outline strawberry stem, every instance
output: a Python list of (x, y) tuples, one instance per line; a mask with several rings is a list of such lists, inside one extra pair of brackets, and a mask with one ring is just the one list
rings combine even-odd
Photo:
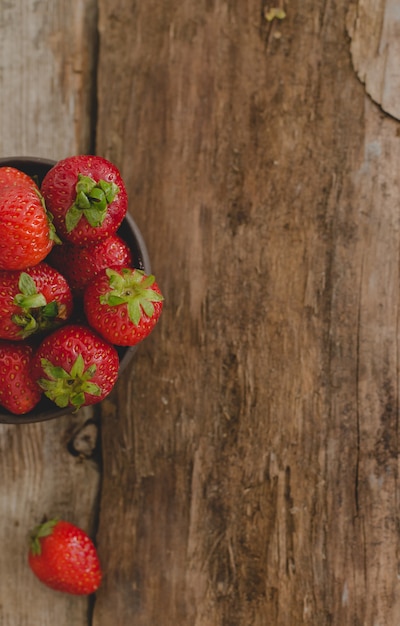
[(52, 519), (44, 522), (34, 527), (30, 534), (30, 545), (31, 551), (33, 555), (37, 556), (41, 554), (41, 544), (40, 539), (49, 536), (53, 533), (54, 528), (58, 522), (58, 519)]
[(108, 205), (116, 198), (120, 188), (113, 182), (109, 182), (101, 179), (97, 182), (89, 176), (78, 174), (78, 181), (76, 187), (76, 197), (72, 206), (68, 209), (65, 220), (67, 232), (71, 232), (77, 225), (84, 214), (91, 227), (100, 227), (106, 217)]
[(53, 365), (49, 360), (42, 358), (41, 363), (43, 370), (47, 377), (38, 379), (38, 383), (43, 390), (46, 396), (62, 409), (70, 405), (78, 409), (85, 403), (85, 393), (95, 396), (101, 396), (101, 390), (99, 386), (91, 381), (96, 371), (96, 364), (89, 366), (85, 371), (84, 359), (80, 353), (69, 372), (59, 366)]
[(153, 303), (163, 301), (163, 296), (159, 293), (150, 287), (155, 283), (155, 277), (152, 275), (146, 275), (142, 270), (126, 268), (121, 269), (120, 272), (107, 268), (106, 273), (109, 279), (110, 291), (100, 297), (100, 303), (112, 306), (117, 306), (121, 304), (126, 304), (130, 320), (137, 326), (142, 316), (143, 312), (150, 318), (154, 313), (154, 307)]
[(55, 301), (47, 302), (45, 296), (37, 290), (36, 284), (31, 276), (25, 272), (20, 273), (18, 285), (20, 292), (15, 295), (13, 302), (22, 312), (13, 314), (11, 320), (21, 328), (20, 334), (22, 338), (26, 338), (35, 333), (54, 327), (66, 317), (66, 309), (65, 305), (60, 305)]
[(53, 216), (47, 209), (44, 198), (39, 189), (34, 189), (42, 205), (46, 215), (48, 223), (49, 229), (49, 239), (56, 244), (62, 244), (61, 240), (58, 236), (53, 222)]

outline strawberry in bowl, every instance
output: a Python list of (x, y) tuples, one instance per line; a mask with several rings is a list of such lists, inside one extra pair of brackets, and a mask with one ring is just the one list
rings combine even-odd
[(76, 297), (82, 297), (86, 287), (93, 278), (104, 268), (118, 266), (120, 267), (132, 265), (132, 256), (131, 251), (127, 243), (120, 237), (116, 233), (106, 238), (83, 246), (67, 243), (53, 247), (48, 259), (49, 263), (61, 272), (65, 276), (72, 291)]
[(84, 295), (84, 310), (89, 324), (103, 337), (115, 345), (126, 346), (134, 346), (147, 337), (154, 328), (161, 314), (164, 299), (153, 275), (147, 275), (141, 270), (130, 268), (114, 268), (104, 269), (96, 275), (86, 288)]
[(0, 338), (10, 340), (21, 341), (35, 334), (51, 330), (62, 324), (71, 316), (73, 308), (73, 299), (69, 284), (62, 274), (46, 263), (42, 262), (24, 271), (0, 271)]
[(82, 245), (105, 238), (116, 232), (127, 212), (128, 203), (125, 185), (117, 167), (103, 157), (90, 155), (79, 155), (66, 158), (56, 163), (45, 176), (40, 188), (48, 211), (52, 214), (57, 233), (63, 240)]
[(11, 341), (0, 341), (0, 404), (12, 414), (17, 416), (25, 414), (31, 411), (37, 406), (41, 399), (41, 391), (36, 384), (31, 374), (31, 367), (33, 355), (33, 348), (28, 344), (23, 344)]
[(34, 265), (44, 260), (57, 238), (54, 229), (51, 218), (46, 209), (39, 189), (32, 179), (29, 183), (29, 177), (20, 175), (16, 168), (0, 167), (0, 228), (1, 232), (0, 249), (0, 269), (23, 269)]
[[(96, 183), (90, 192), (95, 197), (99, 194), (101, 203), (99, 225), (95, 225), (96, 219), (83, 207), (72, 238), (81, 233), (74, 241), (63, 237), (63, 230), (55, 231), (56, 219), (52, 214), (42, 192), (42, 184), (47, 174), (56, 166), (57, 162), (36, 158), (15, 157), (0, 160), (0, 196), (8, 188), (8, 194), (14, 189), (30, 193), (33, 189), (41, 204), (45, 216), (51, 242), (43, 259), (28, 263), (22, 259), (21, 268), (0, 270), (7, 273), (15, 271), (18, 276), (17, 286), (8, 295), (8, 307), (0, 315), (0, 329), (3, 323), (7, 328), (5, 338), (11, 329), (16, 333), (11, 341), (24, 349), (29, 348), (29, 375), (35, 382), (39, 394), (17, 414), (0, 399), (0, 423), (26, 423), (52, 419), (77, 410), (79, 406), (101, 401), (110, 391), (121, 373), (131, 361), (136, 350), (136, 345), (119, 345), (105, 339), (89, 324), (83, 309), (83, 291), (99, 272), (110, 266), (133, 268), (151, 276), (150, 262), (145, 242), (133, 218), (126, 210), (126, 191), (121, 177), (113, 178), (106, 173), (97, 176), (94, 170), (90, 172), (80, 171), (81, 175), (91, 177)], [(43, 344), (52, 334), (72, 326), (83, 326), (85, 331), (105, 343), (112, 356), (112, 367), (106, 372), (102, 365), (86, 362), (87, 353), (75, 354), (75, 363), (55, 363), (43, 353), (37, 356)], [(36, 279), (42, 265), (47, 265), (66, 279), (73, 298), (73, 307), (49, 296), (47, 280), (45, 286)], [(61, 385), (56, 380), (56, 372), (69, 379), (69, 385), (74, 388), (73, 397), (55, 401), (54, 388)], [(7, 368), (7, 360), (0, 355), (0, 370)], [(119, 208), (114, 213), (116, 196), (121, 191)], [(111, 190), (102, 184), (102, 180), (112, 183)], [(32, 252), (29, 247), (20, 254), (28, 256)], [(102, 376), (109, 381), (96, 380), (96, 376)], [(37, 322), (38, 327), (34, 332), (30, 332)], [(96, 233), (93, 237), (88, 233), (92, 230)], [(105, 193), (105, 204), (100, 196)], [(51, 262), (57, 256), (60, 262)], [(98, 182), (100, 191), (94, 190)], [(10, 339), (0, 339), (4, 344)], [(75, 278), (77, 286), (72, 288)], [(76, 261), (77, 267), (71, 267)]]
[(45, 337), (36, 351), (32, 361), (31, 373), (33, 378), (48, 398), (61, 408), (71, 407), (74, 411), (81, 407), (99, 402), (110, 393), (117, 379), (119, 368), (119, 359), (118, 354), (114, 346), (104, 340), (86, 326), (80, 325), (67, 324)]

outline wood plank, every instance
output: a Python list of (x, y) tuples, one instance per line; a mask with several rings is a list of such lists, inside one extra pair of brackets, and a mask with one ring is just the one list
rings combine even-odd
[(399, 223), (397, 207), (398, 125), (369, 102), (351, 67), (345, 24), (348, 2), (293, 0), (286, 8), (286, 19), (267, 23), (259, 1), (194, 0), (138, 3), (100, 1), (100, 27), (98, 149), (121, 167), (128, 183), (132, 213), (146, 237), (153, 267), (166, 296), (165, 313), (154, 335), (142, 345), (125, 381), (102, 406), (104, 469), (98, 549), (107, 563), (106, 579), (95, 604), (93, 625), (221, 626), (398, 624), (399, 618), (397, 561), (398, 391), (398, 289)]
[(0, 85), (0, 148), (2, 156), (22, 155), (56, 159), (88, 150), (91, 146), (93, 126), (93, 108), (95, 93), (96, 6), (95, 0), (45, 0), (39, 3), (32, 0), (15, 0), (15, 2), (1, 2), (0, 7), (0, 58), (1, 62)]
[(45, 517), (62, 517), (81, 526), (91, 533), (95, 532), (95, 522), (97, 518), (97, 498), (100, 474), (96, 458), (71, 454), (71, 444), (78, 435), (89, 416), (83, 412), (77, 418), (67, 416), (55, 421), (38, 424), (15, 426), (0, 425), (0, 468), (2, 479), (0, 485), (0, 505), (1, 515), (0, 544), (2, 548), (2, 557), (0, 565), (2, 584), (0, 603), (0, 622), (6, 626), (25, 626), (30, 623), (48, 626), (55, 623), (64, 625), (73, 623), (82, 626), (88, 623), (89, 600), (85, 597), (79, 598), (58, 593), (44, 587), (33, 575), (27, 566), (28, 531)]
[[(1, 585), (0, 602), (0, 621), (2, 626), (55, 625), (85, 626), (89, 619), (90, 601), (86, 598), (75, 598), (49, 591), (35, 579), (27, 565), (27, 544), (29, 530), (46, 515), (66, 517), (91, 532), (95, 531), (100, 473), (98, 457), (87, 448), (81, 456), (83, 428), (89, 428), (94, 412), (85, 410), (75, 417), (67, 416), (52, 422), (16, 426), (0, 424), (0, 543), (1, 547), (0, 572)], [(0, 4), (0, 156), (25, 155), (54, 159), (91, 149), (91, 111), (95, 83), (94, 76), (96, 21), (96, 2), (82, 0), (37, 2), (17, 0)]]
[(396, 119), (400, 119), (400, 106), (399, 102), (400, 82), (399, 66), (400, 50), (399, 30), (400, 26), (400, 7), (397, 0), (357, 0), (359, 1), (350, 3), (347, 24), (351, 40), (351, 52), (353, 64), (359, 78), (364, 83), (367, 92), (375, 102)]

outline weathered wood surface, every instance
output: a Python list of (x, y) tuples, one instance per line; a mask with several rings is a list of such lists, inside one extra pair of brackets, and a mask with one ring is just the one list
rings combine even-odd
[[(96, 445), (96, 434), (91, 431), (92, 411), (84, 410), (76, 418), (64, 417), (58, 421), (18, 426), (0, 425), (0, 547), (0, 622), (2, 626), (79, 626), (88, 624), (91, 602), (86, 598), (73, 598), (52, 592), (36, 581), (27, 566), (28, 531), (46, 515), (65, 517), (93, 533), (97, 523), (100, 471), (97, 457), (92, 448)], [(36, 2), (18, 0), (14, 2), (0, 2), (0, 156), (35, 156), (57, 160), (67, 155), (88, 151), (91, 145), (96, 39), (96, 2), (82, 0)], [(90, 447), (84, 447), (86, 434)]]
[[(77, 461), (66, 444), (76, 426), (70, 419), (18, 428), (1, 426), (1, 542), (0, 579), (7, 582), (0, 595), (4, 624), (13, 626), (51, 623), (102, 626), (196, 626), (381, 625), (396, 626), (400, 623), (398, 509), (398, 337), (400, 228), (398, 199), (399, 123), (371, 101), (351, 64), (347, 1), (295, 0), (284, 4), (286, 19), (266, 22), (264, 5), (255, 0), (98, 1), (98, 7), (73, 2), (79, 16), (86, 6), (99, 33), (96, 79), (91, 61), (83, 63), (73, 82), (62, 83), (63, 66), (77, 67), (83, 60), (58, 30), (63, 20), (72, 27), (60, 1), (49, 3), (51, 17), (38, 37), (19, 3), (1, 6), (1, 154), (26, 152), (57, 159), (63, 153), (92, 148), (120, 165), (128, 185), (132, 212), (148, 243), (153, 268), (166, 295), (164, 317), (108, 400), (101, 404), (102, 472), (100, 486), (95, 458)], [(54, 507), (97, 532), (97, 541), (106, 576), (91, 610), (86, 600), (67, 599), (38, 588), (25, 569), (21, 541), (30, 518)], [(21, 26), (28, 33), (21, 54), (51, 58), (51, 79), (38, 72), (28, 88), (23, 87), (27, 66), (20, 60), (18, 79), (3, 60), (16, 45), (11, 38)], [(50, 123), (44, 136), (27, 123), (28, 102)], [(95, 144), (90, 142), (93, 117), (85, 115), (97, 89)], [(14, 81), (13, 91), (21, 95), (20, 109), (7, 96), (7, 76)], [(46, 5), (31, 2), (30, 17), (43, 18)], [(75, 50), (83, 49), (83, 31), (74, 32)], [(384, 19), (385, 4), (374, 6), (377, 21)], [(50, 94), (45, 99), (38, 85), (51, 84)], [(65, 110), (57, 109), (63, 84)], [(33, 617), (27, 618), (27, 599), (33, 606)], [(17, 567), (11, 567), (12, 552), (18, 553)], [(383, 75), (390, 92), (392, 75)]]
[(354, 67), (360, 79), (365, 85), (367, 93), (388, 113), (400, 120), (400, 74), (399, 69), (400, 47), (400, 3), (396, 0), (358, 0), (350, 3), (347, 24), (351, 42), (350, 48)]

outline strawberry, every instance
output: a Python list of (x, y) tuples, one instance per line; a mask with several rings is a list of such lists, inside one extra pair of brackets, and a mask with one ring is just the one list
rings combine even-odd
[(101, 582), (102, 576), (101, 566), (95, 546), (91, 539), (82, 529), (71, 523), (63, 520), (53, 519), (44, 522), (33, 529), (31, 536), (31, 542), (28, 557), (28, 562), (32, 571), (39, 580), (51, 589), (75, 595), (86, 595), (94, 593), (98, 588)]
[(88, 155), (79, 155), (66, 158), (58, 162), (45, 176), (41, 185), (41, 191), (44, 197), (48, 210), (52, 213), (57, 231), (62, 240), (83, 245), (93, 241), (105, 238), (116, 232), (127, 211), (127, 195), (125, 185), (117, 167), (103, 157)]
[(13, 342), (4, 341), (0, 341), (0, 404), (9, 411), (18, 415), (26, 413), (30, 411), (37, 405), (41, 398), (42, 392), (37, 386), (31, 375), (30, 370), (33, 352), (32, 347), (26, 344), (17, 344)]
[(84, 309), (89, 325), (108, 341), (118, 346), (132, 346), (143, 340), (153, 329), (161, 314), (163, 306), (163, 297), (153, 275), (146, 275), (142, 270), (130, 268), (107, 268), (99, 273), (88, 285), (84, 294)]
[(101, 270), (107, 267), (114, 266), (130, 266), (132, 262), (132, 256), (129, 246), (118, 235), (114, 234), (107, 238), (84, 246), (65, 243), (60, 246), (55, 246), (47, 259), (50, 264), (57, 269), (62, 272), (67, 279), (73, 294), (78, 297), (82, 296), (86, 286), (93, 277)]
[(45, 208), (39, 192), (34, 186), (30, 187), (25, 183), (12, 185), (6, 184), (0, 188), (0, 228), (1, 232), (0, 251), (0, 269), (23, 269), (35, 265), (43, 260), (51, 250), (55, 237), (54, 229)]
[(35, 266), (22, 271), (0, 271), (0, 338), (11, 340), (22, 340), (36, 333), (50, 330), (58, 326), (68, 319), (72, 313), (73, 303), (72, 295), (66, 279), (56, 270), (43, 262)]
[(0, 187), (13, 187), (21, 185), (29, 187), (39, 191), (37, 186), (33, 179), (27, 174), (11, 166), (4, 166), (0, 168)]
[(92, 330), (86, 326), (79, 324), (67, 324), (45, 337), (39, 346), (33, 359), (32, 370), (33, 377), (48, 398), (61, 408), (69, 406), (77, 409), (84, 405), (93, 404), (99, 402), (110, 393), (117, 379), (119, 364), (118, 354), (114, 346), (105, 341)]

